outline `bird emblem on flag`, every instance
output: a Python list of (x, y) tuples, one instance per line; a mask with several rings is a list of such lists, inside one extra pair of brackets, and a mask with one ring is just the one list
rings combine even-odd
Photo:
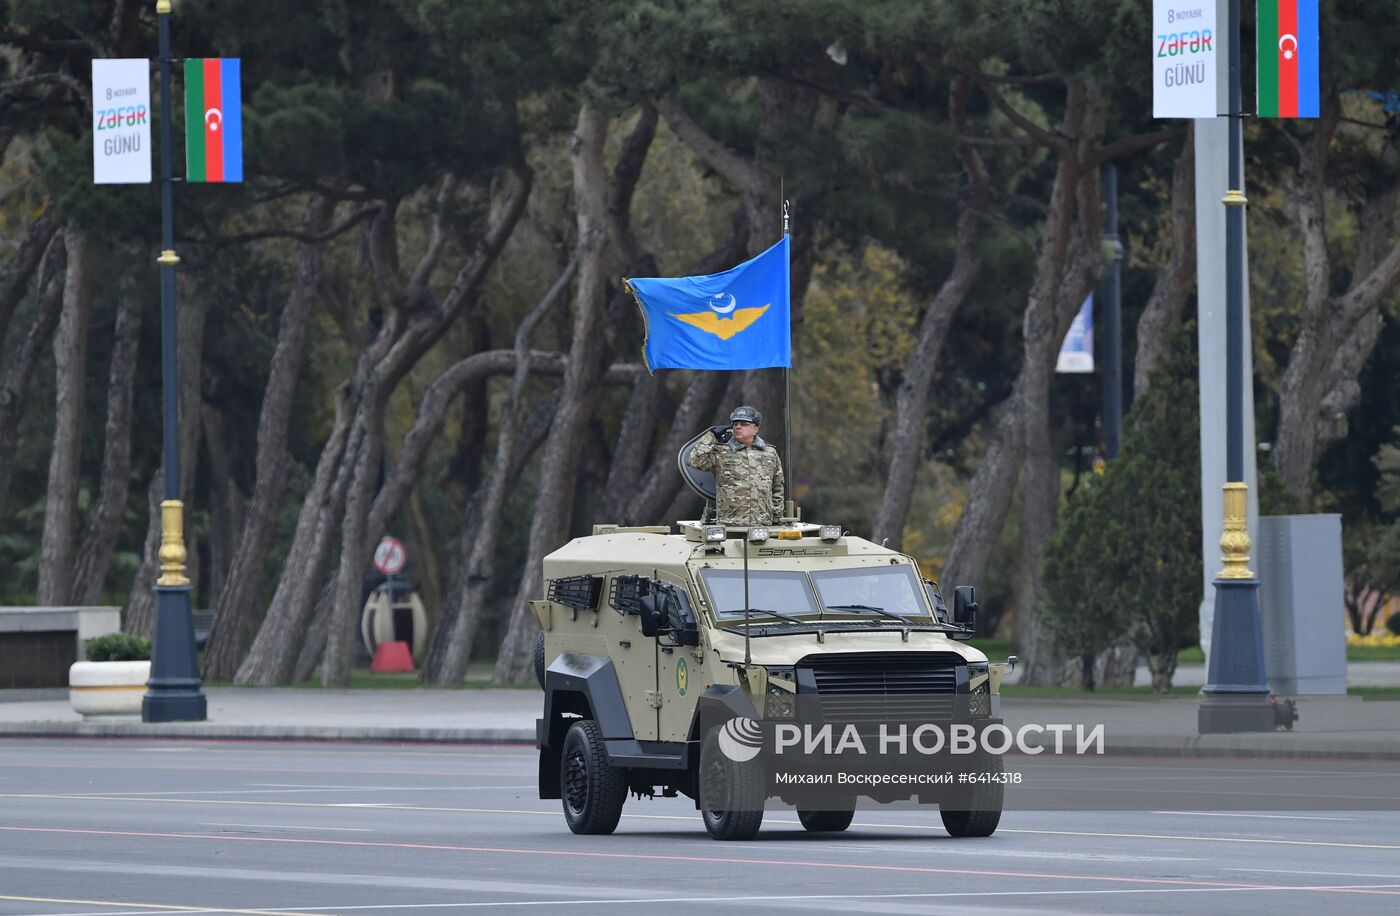
[(769, 309), (769, 304), (761, 307), (738, 309), (727, 317), (712, 312), (684, 313), (668, 313), (673, 317), (685, 322), (707, 333), (712, 334), (726, 341), (747, 329)]

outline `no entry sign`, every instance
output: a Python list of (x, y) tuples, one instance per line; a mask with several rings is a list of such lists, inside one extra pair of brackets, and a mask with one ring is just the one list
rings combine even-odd
[(395, 575), (402, 571), (406, 562), (406, 552), (402, 542), (391, 536), (384, 536), (377, 546), (373, 558), (373, 565), (379, 572), (390, 576)]

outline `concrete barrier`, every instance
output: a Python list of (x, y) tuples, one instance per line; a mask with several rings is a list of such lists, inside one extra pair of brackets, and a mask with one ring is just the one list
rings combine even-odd
[(26, 607), (0, 607), (0, 689), (29, 689), (68, 686), (69, 669), (73, 663), (85, 660), (84, 643), (86, 639), (120, 631), (120, 608), (91, 606), (57, 607), (30, 606)]

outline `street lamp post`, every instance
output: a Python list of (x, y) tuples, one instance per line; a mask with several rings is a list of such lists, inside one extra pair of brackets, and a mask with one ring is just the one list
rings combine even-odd
[(1227, 445), (1223, 527), (1220, 543), (1224, 568), (1215, 576), (1216, 605), (1207, 679), (1198, 711), (1198, 730), (1201, 734), (1275, 730), (1275, 715), (1265, 678), (1259, 597), (1259, 582), (1249, 567), (1250, 540), (1247, 527), (1247, 487), (1244, 481), (1243, 409), (1245, 328), (1243, 322), (1243, 304), (1247, 274), (1244, 258), (1246, 197), (1243, 192), (1241, 122), (1240, 31), (1240, 0), (1229, 0), (1228, 39), (1229, 188), (1223, 200), (1226, 210), (1226, 383)]
[(161, 280), (164, 498), (161, 504), (162, 533), (159, 554), (161, 575), (156, 584), (157, 611), (151, 676), (142, 706), (142, 717), (145, 722), (202, 721), (207, 718), (207, 705), (197, 667), (190, 599), (190, 584), (185, 572), (186, 551), (183, 534), (183, 505), (180, 498), (176, 284), (175, 268), (180, 260), (174, 251), (172, 184), (172, 124), (170, 34), (170, 0), (157, 0), (160, 63), (162, 251), (158, 259)]

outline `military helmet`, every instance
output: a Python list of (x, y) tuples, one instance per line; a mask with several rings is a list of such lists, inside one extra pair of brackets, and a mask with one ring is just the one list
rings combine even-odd
[(731, 423), (740, 421), (752, 423), (757, 426), (761, 426), (762, 422), (762, 414), (756, 408), (749, 406), (739, 406), (730, 415), (729, 419)]

